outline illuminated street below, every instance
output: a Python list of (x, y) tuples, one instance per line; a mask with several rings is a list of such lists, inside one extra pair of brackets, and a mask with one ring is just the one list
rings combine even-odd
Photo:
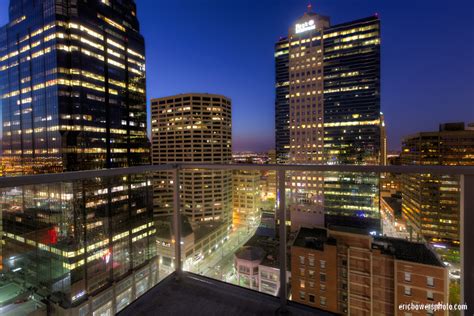
[(231, 283), (236, 284), (236, 280), (234, 272), (234, 253), (248, 241), (256, 232), (256, 227), (251, 228), (249, 227), (239, 227), (229, 234), (229, 239), (226, 241), (210, 254), (206, 256), (196, 264), (195, 264), (190, 267), (184, 266), (185, 270), (189, 270), (191, 272), (209, 277)]

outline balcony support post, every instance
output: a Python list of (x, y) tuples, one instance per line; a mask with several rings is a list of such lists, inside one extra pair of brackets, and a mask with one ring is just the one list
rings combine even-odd
[(467, 304), (468, 311), (463, 311), (461, 315), (470, 315), (474, 310), (474, 251), (474, 230), (471, 226), (474, 222), (474, 175), (461, 175), (460, 187), (461, 191), (460, 210), (460, 239), (461, 243), (460, 247), (461, 263), (461, 304)]
[(175, 165), (173, 169), (173, 220), (174, 230), (174, 245), (175, 259), (174, 263), (175, 267), (176, 278), (180, 279), (182, 275), (181, 245), (181, 231), (180, 192), (179, 173), (180, 169), (178, 165)]
[(287, 284), (287, 247), (286, 220), (286, 207), (285, 184), (285, 170), (278, 170), (278, 195), (279, 207), (278, 211), (279, 227), (279, 259), (280, 263), (279, 267), (280, 271), (280, 289), (279, 293), (280, 299), (280, 304), (279, 313), (287, 313), (287, 299), (288, 295), (287, 290), (288, 289)]

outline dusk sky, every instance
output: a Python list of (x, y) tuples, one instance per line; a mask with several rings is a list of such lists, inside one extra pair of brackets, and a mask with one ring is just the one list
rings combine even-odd
[[(233, 100), (233, 134), (234, 150), (267, 150), (274, 147), (274, 43), (281, 36), (285, 36), (292, 23), (305, 12), (309, 0), (137, 0), (138, 12), (142, 32), (146, 41), (147, 73), (147, 97), (152, 98), (187, 92), (204, 92), (224, 94)], [(398, 151), (402, 136), (420, 131), (436, 130), (439, 123), (457, 121), (474, 122), (474, 0), (454, 1), (422, 0), (320, 0), (312, 2), (314, 11), (331, 17), (332, 24), (342, 23), (378, 13), (381, 19), (382, 35), (382, 70), (381, 107), (387, 123), (389, 148)], [(8, 0), (0, 0), (0, 25), (8, 22)]]

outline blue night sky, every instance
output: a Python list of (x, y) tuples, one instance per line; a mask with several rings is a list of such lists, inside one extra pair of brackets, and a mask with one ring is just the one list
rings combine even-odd
[[(275, 41), (286, 34), (290, 24), (305, 12), (309, 0), (137, 0), (141, 31), (146, 40), (147, 72), (147, 97), (151, 98), (186, 92), (205, 92), (223, 94), (233, 99), (233, 128), (234, 150), (266, 150), (272, 148), (274, 143), (274, 67), (273, 50)], [(389, 149), (398, 150), (402, 136), (422, 130), (435, 130), (441, 122), (457, 121), (474, 122), (474, 0), (441, 1), (437, 0), (321, 0), (313, 2), (313, 11), (330, 16), (333, 24), (345, 22), (378, 13), (382, 23), (382, 110), (385, 115), (388, 131)], [(6, 24), (8, 0), (0, 0), (0, 24)]]

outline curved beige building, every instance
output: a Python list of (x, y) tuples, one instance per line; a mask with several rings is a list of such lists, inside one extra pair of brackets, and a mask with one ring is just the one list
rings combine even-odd
[[(152, 120), (152, 164), (159, 164), (179, 162), (230, 163), (232, 158), (232, 151), (231, 100), (223, 95), (197, 93), (189, 93), (154, 99), (151, 100)], [(219, 221), (230, 222), (232, 217), (232, 171), (209, 171), (195, 170), (195, 171), (181, 171), (180, 183), (182, 187), (181, 199), (183, 212), (189, 219), (191, 223), (213, 221)], [(157, 178), (154, 197), (155, 201), (155, 215), (171, 215), (172, 195), (169, 189), (170, 178), (165, 176)]]

